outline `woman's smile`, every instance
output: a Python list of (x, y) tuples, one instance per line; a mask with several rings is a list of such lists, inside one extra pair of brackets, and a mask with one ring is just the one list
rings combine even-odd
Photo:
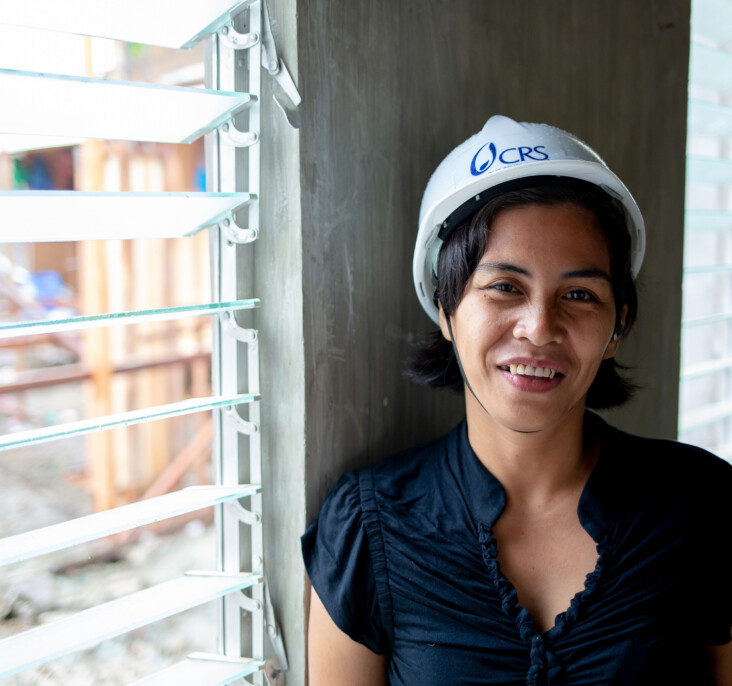
[[(612, 338), (616, 323), (609, 248), (594, 214), (579, 206), (565, 203), (546, 206), (535, 205), (501, 211), (492, 223), (486, 249), (451, 320), (452, 332), (466, 378), (481, 405), (467, 392), (468, 413), (485, 412), (500, 423), (516, 430), (538, 430), (584, 409), (584, 399), (602, 360), (614, 354), (618, 343)], [(443, 334), (450, 334), (443, 314)]]
[(553, 379), (557, 375), (557, 370), (548, 365), (540, 365), (539, 363), (530, 362), (526, 363), (522, 363), (506, 365), (501, 365), (501, 369), (509, 372), (513, 376), (522, 376)]
[(541, 393), (546, 392), (555, 388), (561, 383), (563, 377), (554, 375), (547, 377), (533, 374), (514, 373), (501, 367), (509, 383), (518, 389), (526, 392)]

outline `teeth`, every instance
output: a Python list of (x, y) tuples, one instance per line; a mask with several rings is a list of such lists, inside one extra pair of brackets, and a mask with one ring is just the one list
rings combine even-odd
[(530, 365), (516, 364), (512, 364), (507, 367), (503, 367), (504, 369), (509, 371), (513, 375), (521, 375), (539, 377), (552, 379), (556, 375), (556, 371), (548, 367), (534, 367)]

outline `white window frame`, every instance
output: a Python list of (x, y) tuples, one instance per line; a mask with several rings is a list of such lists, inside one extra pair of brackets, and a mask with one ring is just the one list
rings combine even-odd
[[(291, 96), (297, 94), (288, 73), (275, 53), (264, 0), (218, 0), (232, 7), (214, 24), (202, 27), (190, 45), (205, 37), (208, 57), (207, 89), (230, 92), (244, 91), (253, 96), (245, 109), (223, 123), (215, 122), (206, 133), (208, 194), (236, 194), (245, 184), (247, 196), (244, 208), (215, 217), (215, 224), (209, 227), (212, 267), (212, 302), (222, 309), (211, 314), (213, 329), (212, 364), (212, 396), (208, 405), (214, 416), (214, 485), (196, 487), (0, 540), (0, 564), (8, 564), (172, 516), (214, 505), (217, 536), (217, 558), (214, 570), (188, 572), (185, 576), (0, 641), (0, 678), (189, 608), (200, 602), (219, 598), (218, 654), (193, 654), (172, 667), (134, 683), (225, 684), (247, 676), (253, 684), (282, 684), (287, 662), (264, 579), (261, 443), (259, 431), (259, 344), (256, 330), (247, 325), (247, 310), (259, 303), (246, 299), (252, 286), (251, 271), (242, 267), (253, 258), (246, 244), (257, 238), (259, 226), (261, 64), (264, 52), (269, 72), (278, 74)], [(86, 318), (56, 323), (58, 330), (116, 323), (103, 317), (94, 322)], [(155, 408), (138, 413), (137, 421), (156, 419), (166, 408)], [(202, 409), (177, 403), (174, 411), (179, 414)], [(270, 637), (273, 656), (265, 660), (265, 633)], [(14, 199), (17, 194), (0, 193), (0, 207)], [(145, 2), (132, 0), (127, 6), (144, 12)], [(109, 417), (108, 423), (132, 420), (131, 416)], [(36, 20), (42, 24), (42, 0), (38, 0)], [(180, 0), (176, 1), (169, 11), (180, 11)], [(22, 335), (7, 328), (0, 335)], [(142, 312), (128, 322), (154, 314)], [(40, 439), (29, 431), (27, 442)], [(29, 195), (20, 200), (42, 201)], [(79, 6), (91, 0), (73, 0)]]

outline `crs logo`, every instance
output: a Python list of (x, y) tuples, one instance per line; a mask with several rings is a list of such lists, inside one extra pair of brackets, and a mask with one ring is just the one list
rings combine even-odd
[[(533, 147), (527, 146), (510, 147), (505, 149), (498, 153), (494, 143), (490, 142), (485, 144), (479, 148), (471, 162), (470, 170), (472, 175), (478, 176), (490, 169), (497, 158), (501, 164), (512, 164), (523, 162), (527, 159), (534, 161), (540, 161), (549, 159), (549, 155), (545, 152), (545, 146), (539, 145)], [(487, 146), (487, 152), (482, 155), (481, 154)], [(483, 161), (478, 165), (480, 156)]]

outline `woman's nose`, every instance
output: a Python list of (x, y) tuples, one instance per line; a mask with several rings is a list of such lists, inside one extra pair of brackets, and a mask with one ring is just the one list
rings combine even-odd
[(552, 305), (539, 303), (528, 306), (522, 309), (514, 327), (514, 337), (527, 340), (535, 346), (542, 346), (551, 343), (558, 343), (563, 340), (562, 327), (559, 314)]

